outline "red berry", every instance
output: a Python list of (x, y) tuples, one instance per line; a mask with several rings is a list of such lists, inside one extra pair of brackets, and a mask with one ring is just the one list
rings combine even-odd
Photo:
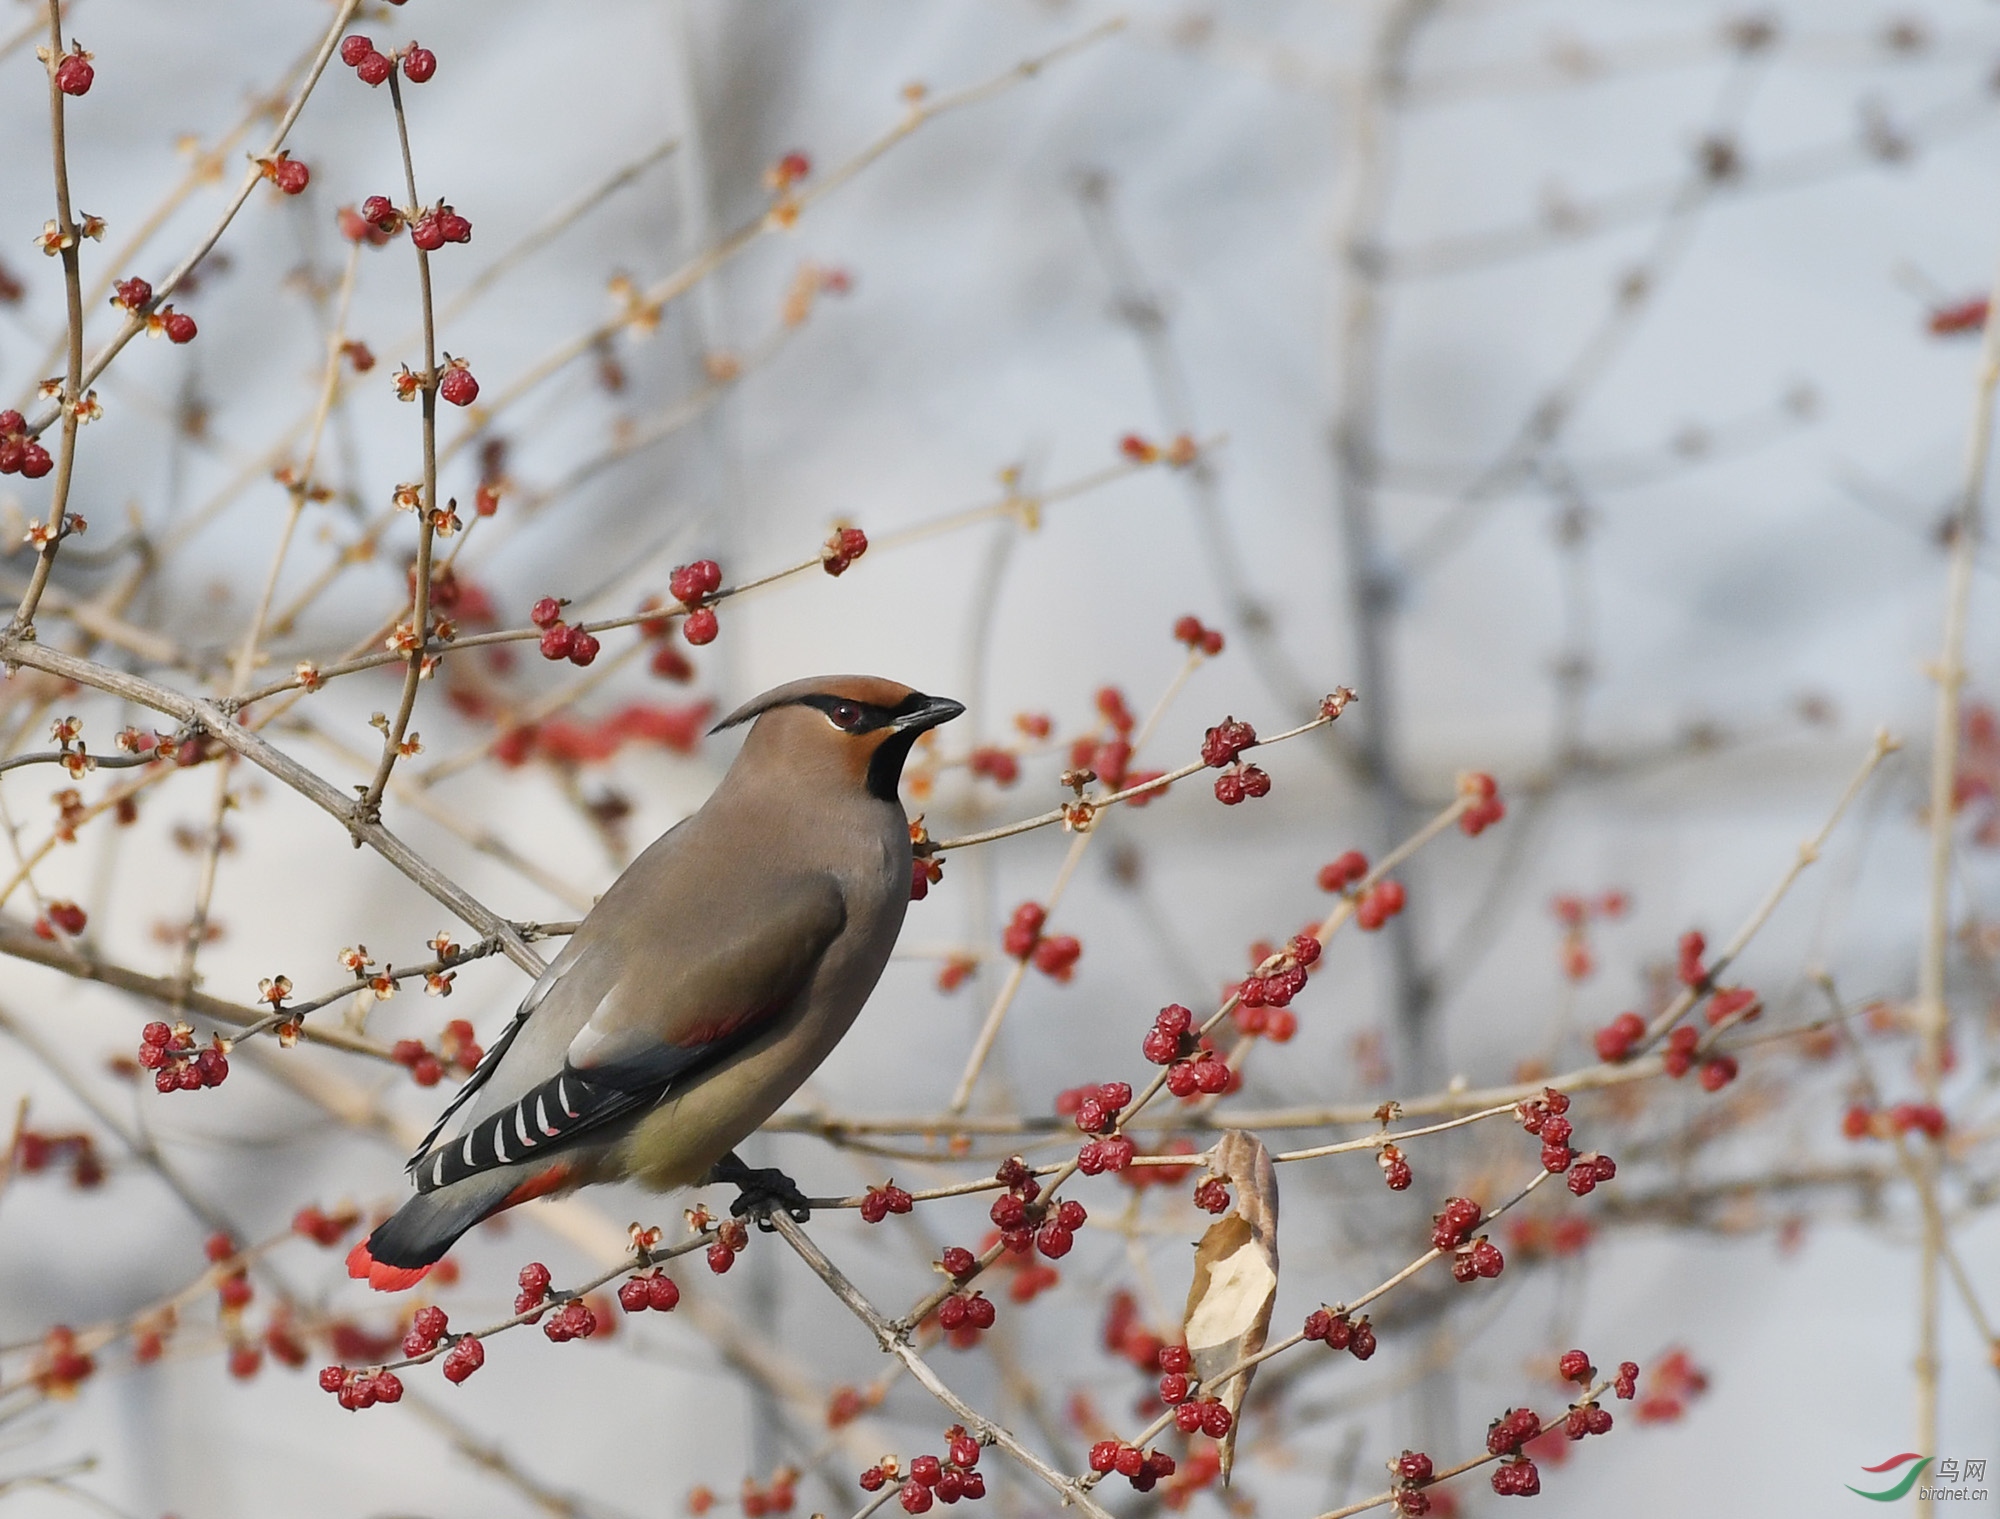
[(1213, 1438), (1220, 1439), (1228, 1433), (1233, 1423), (1233, 1418), (1226, 1406), (1218, 1400), (1209, 1400), (1201, 1405), (1202, 1413), (1201, 1421), (1203, 1432)]
[(878, 1491), (885, 1485), (886, 1477), (879, 1465), (867, 1469), (860, 1474), (857, 1480), (860, 1487), (865, 1491), (873, 1492)]
[(636, 1313), (646, 1310), (650, 1305), (650, 1293), (646, 1280), (635, 1276), (626, 1280), (620, 1287), (617, 1295), (620, 1306), (626, 1313)]
[(1469, 1258), (1476, 1273), (1483, 1278), (1494, 1278), (1501, 1274), (1504, 1268), (1504, 1257), (1501, 1251), (1489, 1241), (1481, 1240), (1472, 1247)]
[(1560, 1375), (1566, 1380), (1587, 1385), (1595, 1371), (1587, 1354), (1579, 1349), (1571, 1349), (1562, 1355), (1559, 1362)]
[(461, 407), (469, 406), (476, 400), (479, 393), (479, 384), (469, 369), (453, 366), (445, 374), (440, 382), (439, 391), (442, 398), (453, 405)]
[(1088, 1459), (1092, 1470), (1101, 1473), (1109, 1473), (1114, 1469), (1121, 1444), (1113, 1439), (1096, 1442), (1091, 1448)]
[(730, 1270), (734, 1263), (735, 1252), (719, 1241), (710, 1245), (706, 1253), (706, 1260), (712, 1272), (717, 1275), (724, 1274)]
[(1074, 1241), (1073, 1232), (1058, 1221), (1052, 1221), (1043, 1224), (1036, 1237), (1036, 1245), (1044, 1256), (1053, 1259), (1059, 1259), (1068, 1254), (1073, 1247)]
[(1433, 1463), (1426, 1453), (1405, 1450), (1396, 1465), (1398, 1478), (1402, 1481), (1413, 1484), (1422, 1484), (1430, 1481), (1434, 1471)]
[(375, 88), (385, 82), (391, 75), (393, 64), (386, 55), (370, 50), (354, 65), (357, 75), (363, 83)]
[[(163, 329), (170, 342), (181, 346), (190, 342), (197, 336), (198, 328), (193, 319), (183, 312), (171, 311), (163, 315)], [(25, 463), (22, 471), (25, 475), (30, 473)]]
[(317, 1376), (318, 1384), (322, 1390), (331, 1393), (337, 1393), (346, 1383), (349, 1374), (344, 1366), (330, 1365), (321, 1369)]
[(1179, 1404), (1187, 1398), (1190, 1386), (1188, 1377), (1181, 1373), (1168, 1373), (1160, 1377), (1158, 1387), (1161, 1401), (1169, 1405)]
[(1702, 1064), (1698, 1078), (1703, 1089), (1712, 1093), (1718, 1091), (1735, 1079), (1739, 1069), (1736, 1060), (1730, 1055), (1714, 1055)]
[(440, 250), (446, 240), (440, 219), (434, 214), (427, 214), (410, 225), (410, 236), (414, 245), (426, 253)]
[(718, 590), (721, 585), (721, 572), (718, 562), (711, 560), (699, 560), (690, 564), (676, 568), (669, 577), (669, 591), (680, 601), (691, 608), (699, 604), (702, 599)]
[(578, 666), (587, 666), (594, 661), (601, 649), (601, 640), (579, 626), (572, 631), (568, 656), (571, 662)]
[(937, 1314), (940, 1327), (949, 1333), (966, 1326), (969, 1299), (955, 1294), (946, 1298), (938, 1305)]
[(955, 1278), (962, 1279), (972, 1274), (977, 1267), (977, 1260), (971, 1251), (959, 1246), (948, 1247), (942, 1252), (941, 1263), (946, 1273)]
[(310, 171), (308, 165), (298, 159), (284, 158), (276, 164), (273, 172), (274, 182), (283, 193), (296, 196), (306, 189), (310, 180)]
[(996, 1320), (996, 1310), (993, 1302), (976, 1292), (967, 1302), (967, 1322), (970, 1327), (982, 1330), (991, 1328)]
[(1125, 1445), (1120, 1447), (1113, 1468), (1120, 1474), (1128, 1478), (1136, 1478), (1144, 1469), (1144, 1455), (1136, 1446)]
[(351, 68), (357, 67), (367, 55), (376, 51), (375, 47), (371, 39), (361, 34), (350, 34), (343, 39), (340, 48), (340, 56), (343, 64)]
[(56, 69), (55, 77), (58, 88), (62, 93), (73, 96), (81, 96), (88, 92), (94, 80), (94, 71), (90, 62), (79, 54), (73, 53), (66, 56)]
[(691, 612), (683, 622), (683, 636), (690, 645), (703, 646), (715, 640), (719, 630), (718, 620), (714, 610), (704, 607)]
[(1638, 1363), (1627, 1361), (1621, 1363), (1615, 1380), (1614, 1392), (1621, 1399), (1629, 1400), (1636, 1396), (1636, 1385), (1640, 1370)]
[(941, 1462), (936, 1455), (921, 1455), (912, 1459), (909, 1474), (910, 1480), (928, 1487), (936, 1487), (942, 1474)]
[(646, 1280), (649, 1306), (653, 1311), (670, 1312), (676, 1308), (680, 1299), (680, 1291), (676, 1283), (664, 1274), (656, 1273)]
[(544, 596), (536, 601), (530, 611), (530, 621), (536, 627), (547, 630), (560, 621), (562, 604), (557, 598)]
[(1174, 1409), (1174, 1424), (1182, 1433), (1191, 1434), (1198, 1432), (1202, 1424), (1202, 1404), (1193, 1402), (1183, 1402)]
[(482, 1342), (476, 1338), (466, 1337), (456, 1342), (444, 1359), (442, 1370), (446, 1379), (454, 1383), (461, 1383), (482, 1366), (485, 1356)]
[(1235, 772), (1225, 772), (1217, 777), (1213, 784), (1214, 795), (1219, 802), (1226, 806), (1238, 805), (1245, 797), (1245, 788), (1242, 778)]
[(405, 76), (411, 83), (421, 84), (429, 81), (435, 73), (437, 64), (436, 55), (429, 50), (414, 44), (403, 53), (402, 65)]
[(402, 221), (401, 214), (389, 198), (381, 195), (372, 195), (363, 200), (360, 210), (362, 219), (380, 231), (392, 232), (400, 226)]
[(575, 634), (574, 630), (564, 623), (558, 622), (545, 631), (539, 641), (540, 651), (545, 659), (560, 660), (569, 656)]

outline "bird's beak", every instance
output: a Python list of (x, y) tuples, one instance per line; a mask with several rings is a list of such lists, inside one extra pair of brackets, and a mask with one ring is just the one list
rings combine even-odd
[(891, 725), (891, 730), (897, 732), (920, 732), (936, 727), (961, 715), (966, 709), (962, 703), (943, 697), (922, 696), (912, 710), (897, 717)]

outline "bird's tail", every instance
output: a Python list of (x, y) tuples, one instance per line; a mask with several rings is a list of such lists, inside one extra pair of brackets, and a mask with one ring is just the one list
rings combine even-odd
[(494, 1213), (557, 1189), (569, 1179), (570, 1166), (561, 1163), (494, 1168), (415, 1195), (352, 1249), (347, 1260), (348, 1273), (381, 1291), (400, 1291), (419, 1283), (462, 1235)]

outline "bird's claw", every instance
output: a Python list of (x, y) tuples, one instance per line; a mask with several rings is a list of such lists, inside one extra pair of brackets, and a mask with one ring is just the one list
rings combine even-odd
[(781, 1210), (795, 1222), (803, 1224), (811, 1220), (810, 1202), (791, 1178), (778, 1168), (755, 1168), (723, 1162), (714, 1167), (710, 1179), (718, 1183), (735, 1184), (740, 1192), (730, 1205), (731, 1216), (752, 1220), (765, 1232), (773, 1231), (772, 1214)]

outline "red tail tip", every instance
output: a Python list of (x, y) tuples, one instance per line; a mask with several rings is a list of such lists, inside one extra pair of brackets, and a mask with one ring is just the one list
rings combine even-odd
[(356, 1244), (347, 1256), (346, 1265), (351, 1278), (365, 1280), (377, 1291), (391, 1292), (409, 1289), (425, 1278), (432, 1269), (430, 1265), (413, 1268), (403, 1268), (386, 1265), (372, 1258), (365, 1239)]

